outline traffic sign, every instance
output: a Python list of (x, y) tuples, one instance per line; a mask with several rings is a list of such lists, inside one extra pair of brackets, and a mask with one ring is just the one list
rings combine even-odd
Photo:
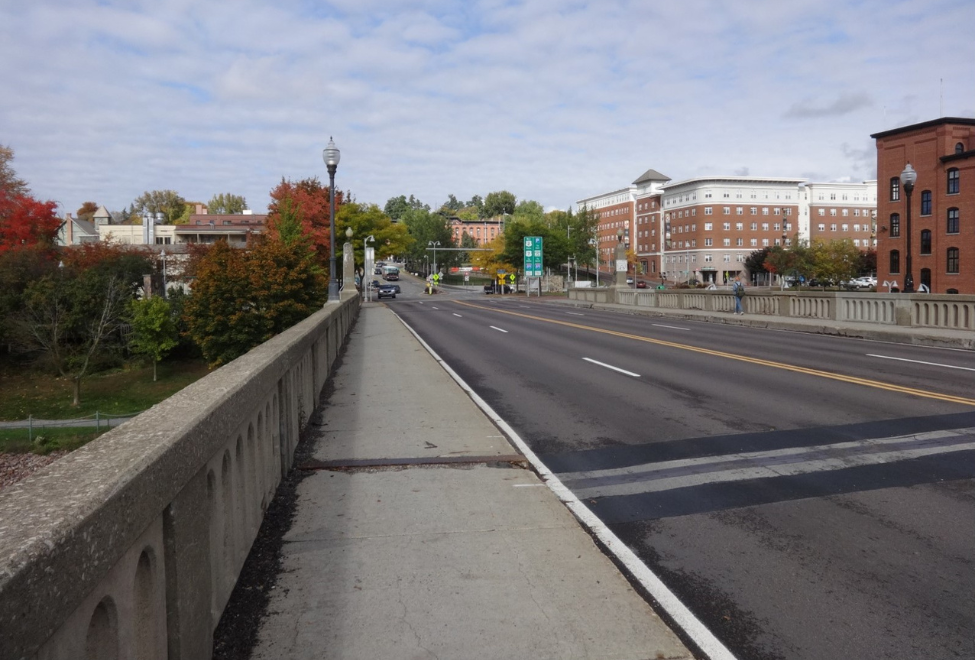
[(539, 236), (526, 236), (524, 239), (524, 272), (526, 277), (541, 277), (543, 273), (543, 238)]
[(512, 273), (512, 274), (509, 275), (509, 279), (511, 283), (514, 283), (516, 278), (516, 275)]

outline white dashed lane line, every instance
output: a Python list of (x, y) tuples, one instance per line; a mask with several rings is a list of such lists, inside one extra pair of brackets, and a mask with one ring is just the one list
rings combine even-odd
[(618, 372), (630, 376), (639, 378), (640, 375), (611, 365), (588, 358), (584, 356), (583, 360)]

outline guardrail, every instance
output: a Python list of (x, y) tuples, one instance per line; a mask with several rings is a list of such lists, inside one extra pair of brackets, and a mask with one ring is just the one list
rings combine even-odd
[(0, 658), (63, 658), (203, 660), (212, 656), (212, 636), (278, 484), (290, 468), (301, 428), (308, 422), (337, 355), (359, 311), (359, 296), (350, 295), (340, 304), (333, 304), (89, 444), (0, 493)]
[[(965, 295), (903, 294), (856, 292), (778, 291), (749, 288), (743, 300), (744, 309), (748, 314), (841, 321), (959, 330), (975, 330), (975, 296)], [(663, 290), (617, 289), (609, 287), (601, 289), (573, 289), (568, 292), (569, 299), (593, 303), (614, 303), (644, 308), (656, 308), (674, 310), (697, 310), (730, 313), (735, 308), (731, 290), (671, 289)]]

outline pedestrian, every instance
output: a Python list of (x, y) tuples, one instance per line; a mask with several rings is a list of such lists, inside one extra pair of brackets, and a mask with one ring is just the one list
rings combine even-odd
[(732, 288), (735, 301), (735, 315), (743, 315), (742, 300), (745, 293), (745, 286), (739, 277), (736, 276)]

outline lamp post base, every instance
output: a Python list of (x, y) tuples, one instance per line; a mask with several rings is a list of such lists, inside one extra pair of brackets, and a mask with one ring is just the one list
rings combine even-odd
[(330, 281), (328, 288), (328, 296), (327, 303), (340, 303), (340, 294), (338, 284), (338, 282)]

